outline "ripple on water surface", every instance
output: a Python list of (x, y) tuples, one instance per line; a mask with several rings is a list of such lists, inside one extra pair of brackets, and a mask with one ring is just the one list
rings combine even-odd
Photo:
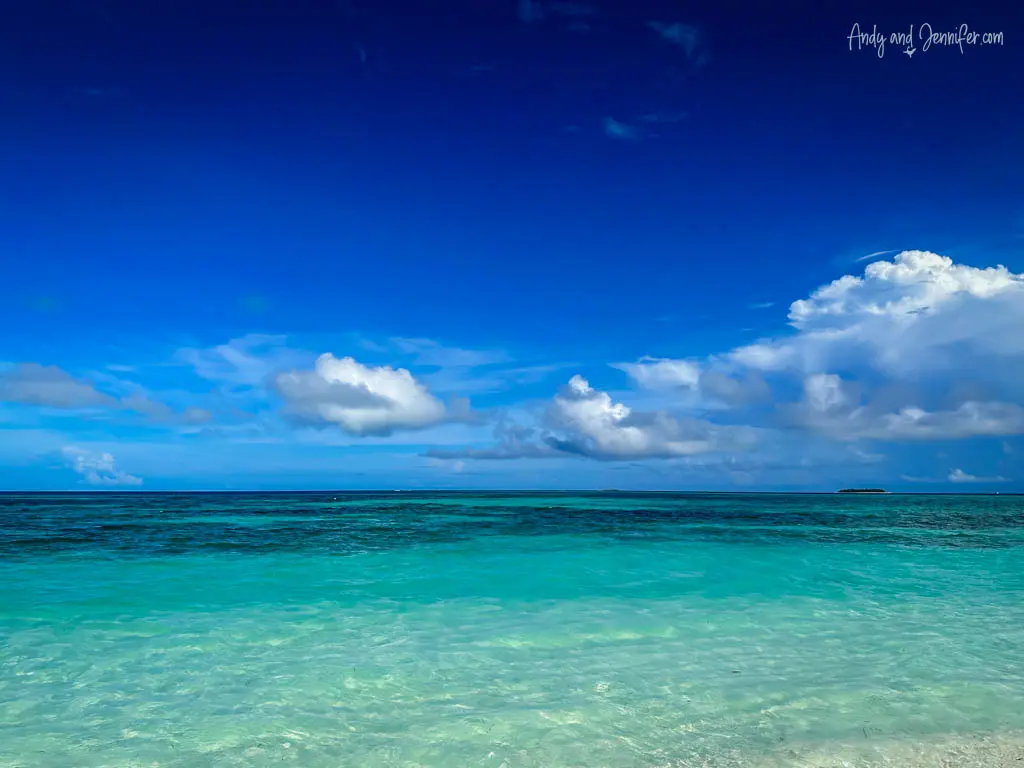
[(1014, 498), (616, 495), (594, 496), (285, 495), (0, 496), (0, 766), (205, 766), (294, 764), (308, 766), (655, 766), (1010, 765), (1024, 755), (1024, 555), (1020, 536), (1024, 503)]

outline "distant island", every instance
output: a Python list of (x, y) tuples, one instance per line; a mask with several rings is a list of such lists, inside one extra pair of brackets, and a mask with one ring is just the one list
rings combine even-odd
[(871, 488), (861, 489), (857, 488), (840, 489), (837, 493), (857, 493), (880, 494), (888, 493), (885, 489)]

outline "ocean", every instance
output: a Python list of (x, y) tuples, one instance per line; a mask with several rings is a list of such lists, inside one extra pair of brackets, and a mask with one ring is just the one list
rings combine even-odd
[(145, 766), (421, 766), (541, 768), (1020, 765), (1024, 755), (1024, 496), (674, 494), (344, 493), (258, 494), (0, 494), (0, 766), (70, 768)]

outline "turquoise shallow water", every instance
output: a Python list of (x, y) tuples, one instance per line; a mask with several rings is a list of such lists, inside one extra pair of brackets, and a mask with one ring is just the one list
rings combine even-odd
[(2, 495), (0, 507), (0, 766), (555, 766), (1011, 765), (1024, 753), (1024, 498), (927, 496), (361, 494), (246, 494)]

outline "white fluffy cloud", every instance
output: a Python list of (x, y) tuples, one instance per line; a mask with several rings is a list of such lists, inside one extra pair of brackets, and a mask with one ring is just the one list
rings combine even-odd
[(339, 359), (328, 353), (318, 357), (313, 371), (291, 371), (278, 374), (273, 379), (275, 389), (285, 402), (288, 412), (309, 421), (332, 424), (354, 435), (386, 435), (396, 430), (424, 428), (439, 423), (450, 415), (444, 403), (436, 397), (406, 369), (396, 369), (386, 366), (373, 367), (364, 365), (349, 357)]
[[(797, 370), (811, 375), (858, 367), (894, 378), (918, 379), (942, 373), (981, 374), (994, 383), (1019, 382), (1024, 365), (1024, 277), (1001, 266), (984, 269), (956, 264), (949, 258), (922, 251), (904, 251), (890, 261), (874, 262), (866, 267), (863, 277), (847, 275), (817, 290), (808, 298), (791, 303), (788, 320), (797, 333), (739, 348), (727, 356), (741, 366), (768, 371)], [(974, 364), (985, 364), (983, 371), (968, 367)]]
[(679, 418), (666, 411), (637, 411), (620, 402), (615, 402), (608, 393), (593, 388), (583, 377), (576, 375), (550, 402), (536, 428), (501, 423), (495, 432), (499, 444), (490, 448), (455, 451), (431, 451), (428, 455), (438, 458), (508, 459), (519, 458), (550, 458), (573, 455), (605, 460), (682, 457), (727, 450), (744, 451), (755, 445), (755, 430), (742, 427), (718, 426), (701, 420)]
[(789, 416), (791, 424), (811, 428), (836, 438), (848, 440), (865, 439), (894, 441), (942, 440), (1024, 434), (1024, 408), (1013, 403), (966, 401), (954, 408), (930, 411), (914, 406), (904, 406), (892, 412), (870, 403), (863, 406), (852, 392), (857, 389), (833, 374), (815, 374), (805, 379), (804, 399), (794, 406), (785, 406), (779, 410)]
[(561, 450), (595, 457), (622, 458), (681, 456), (708, 452), (716, 448), (715, 436), (706, 424), (685, 423), (664, 412), (634, 413), (626, 404), (613, 402), (609, 394), (594, 389), (579, 375), (573, 377), (560, 394), (556, 396), (547, 414), (547, 424), (557, 434), (552, 439)]
[(924, 251), (903, 251), (891, 261), (878, 261), (867, 266), (863, 278), (847, 275), (815, 291), (809, 299), (796, 301), (791, 305), (790, 318), (794, 327), (804, 330), (851, 325), (848, 320), (836, 321), (840, 318), (852, 318), (859, 320), (882, 316), (894, 317), (913, 316), (930, 309), (939, 308), (959, 295), (990, 299), (1012, 290), (1024, 291), (1024, 277), (1011, 273), (1003, 266), (982, 269), (954, 263), (951, 258)]
[(81, 476), (87, 484), (101, 486), (139, 486), (143, 482), (141, 478), (118, 470), (113, 455), (107, 452), (94, 452), (71, 446), (67, 446), (62, 449), (62, 454), (69, 467)]
[[(763, 400), (768, 376), (778, 408), (776, 414), (788, 425), (815, 429), (836, 438), (905, 441), (1024, 434), (1024, 277), (1001, 266), (982, 269), (954, 263), (951, 259), (927, 251), (904, 251), (888, 261), (869, 263), (862, 276), (846, 275), (790, 305), (789, 318), (793, 331), (701, 361), (699, 392), (705, 405), (714, 400), (733, 406), (749, 405), (753, 398), (736, 396), (743, 382)], [(623, 368), (641, 387), (659, 389), (675, 366), (696, 370), (697, 362), (647, 359)], [(795, 403), (785, 392), (803, 391)]]
[(839, 377), (833, 374), (815, 374), (806, 378), (804, 382), (804, 391), (805, 401), (814, 412), (825, 413), (841, 408), (849, 399), (843, 390), (842, 381)]

